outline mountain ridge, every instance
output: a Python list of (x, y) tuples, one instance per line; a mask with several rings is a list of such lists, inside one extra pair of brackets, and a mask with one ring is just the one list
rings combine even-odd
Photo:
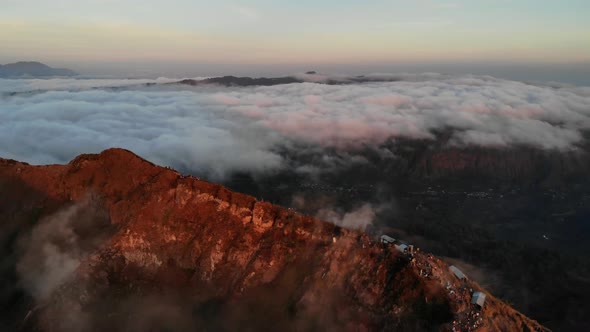
[[(85, 331), (97, 327), (114, 329), (122, 327), (118, 313), (141, 316), (134, 308), (118, 308), (109, 300), (134, 297), (145, 300), (145, 293), (160, 300), (164, 294), (180, 292), (182, 296), (156, 315), (161, 318), (159, 324), (172, 324), (172, 328), (230, 330), (238, 326), (254, 329), (321, 330), (330, 329), (359, 330), (450, 330), (454, 328), (485, 331), (506, 330), (544, 330), (541, 326), (489, 294), (483, 311), (476, 310), (470, 303), (472, 290), (484, 290), (472, 281), (456, 280), (443, 261), (429, 254), (419, 252), (409, 257), (363, 233), (342, 228), (230, 190), (222, 186), (181, 174), (171, 169), (154, 165), (127, 150), (110, 149), (98, 154), (80, 155), (66, 165), (33, 166), (12, 160), (0, 159), (0, 195), (1, 199), (0, 214), (4, 220), (14, 220), (16, 215), (38, 214), (31, 227), (68, 206), (80, 204), (86, 209), (88, 199), (102, 209), (113, 232), (105, 243), (82, 258), (74, 276), (53, 292), (50, 299), (36, 300), (37, 308), (30, 303), (23, 303), (23, 311), (31, 310), (23, 330), (65, 331), (72, 326), (56, 319), (66, 313), (85, 312), (84, 325), (75, 325)], [(175, 325), (180, 320), (167, 309), (183, 310), (191, 307), (190, 319), (180, 317), (184, 325)], [(151, 325), (155, 321), (132, 322), (133, 327)]]
[(47, 65), (40, 62), (32, 61), (18, 61), (20, 62), (11, 63), (3, 65), (0, 65), (0, 77), (10, 78), (15, 77), (40, 77), (63, 76), (74, 76), (78, 74), (72, 70), (63, 68), (53, 68)]

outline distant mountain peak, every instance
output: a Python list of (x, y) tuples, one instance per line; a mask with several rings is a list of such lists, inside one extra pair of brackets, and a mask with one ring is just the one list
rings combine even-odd
[(14, 63), (8, 64), (6, 66), (12, 65), (19, 66), (36, 66), (46, 68), (51, 68), (51, 67), (47, 65), (37, 61), (19, 61)]
[(43, 63), (35, 61), (20, 61), (13, 63), (0, 65), (0, 78), (5, 77), (40, 77), (63, 76), (74, 76), (78, 74), (70, 69), (60, 68), (53, 68)]

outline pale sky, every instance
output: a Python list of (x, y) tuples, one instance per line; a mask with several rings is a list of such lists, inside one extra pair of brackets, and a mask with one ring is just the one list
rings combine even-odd
[(549, 63), (556, 64), (590, 63), (590, 0), (358, 0), (299, 0), (295, 1), (263, 0), (242, 1), (156, 0), (0, 0), (0, 63), (22, 60), (36, 60), (50, 62), (114, 62), (147, 61), (210, 64), (350, 64), (485, 61), (537, 64)]

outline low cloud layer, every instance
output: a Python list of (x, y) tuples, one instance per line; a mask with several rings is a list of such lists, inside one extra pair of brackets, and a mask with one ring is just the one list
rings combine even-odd
[[(399, 76), (400, 81), (339, 85), (308, 83), (246, 88), (163, 86), (129, 87), (131, 81), (71, 80), (0, 80), (0, 90), (5, 94), (0, 99), (0, 156), (35, 163), (64, 163), (81, 153), (97, 152), (110, 147), (127, 148), (154, 162), (188, 171), (204, 173), (219, 177), (234, 171), (258, 172), (285, 167), (287, 163), (277, 151), (299, 146), (345, 150), (365, 145), (376, 146), (390, 139), (401, 138), (433, 139), (438, 131), (452, 130), (451, 144), (461, 146), (470, 145), (504, 147), (521, 145), (547, 149), (570, 150), (582, 141), (582, 131), (590, 128), (590, 88), (538, 86), (486, 77), (453, 77), (431, 74), (416, 76)], [(8, 92), (44, 90), (40, 93), (8, 95)], [(120, 90), (103, 90), (105, 86), (128, 86)], [(308, 81), (324, 81), (326, 77), (307, 77)]]

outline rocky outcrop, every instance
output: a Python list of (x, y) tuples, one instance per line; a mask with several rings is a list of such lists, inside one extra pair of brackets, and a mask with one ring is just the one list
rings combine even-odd
[(212, 84), (226, 86), (238, 86), (242, 87), (249, 86), (269, 86), (285, 84), (296, 83), (302, 83), (303, 81), (296, 78), (288, 76), (285, 77), (269, 78), (262, 77), (260, 78), (240, 77), (230, 76), (225, 76), (221, 77), (215, 77), (202, 80), (187, 79), (177, 82), (177, 84), (189, 85), (193, 86), (202, 85), (210, 85)]
[(313, 71), (298, 76), (268, 77), (261, 77), (255, 78), (230, 76), (214, 77), (200, 80), (190, 79), (185, 79), (171, 84), (179, 84), (195, 86), (212, 85), (219, 85), (228, 87), (270, 86), (286, 84), (310, 82), (331, 85), (339, 85), (354, 84), (374, 82), (394, 82), (402, 79), (394, 76), (369, 76), (335, 77), (331, 78), (324, 76)]
[[(83, 206), (77, 211), (103, 211), (107, 222), (96, 231), (109, 236), (92, 250), (71, 249), (73, 243), (87, 243), (92, 234), (67, 242), (79, 264), (72, 275), (64, 277), (63, 283), (46, 297), (15, 291), (1, 301), (3, 308), (12, 305), (13, 310), (2, 317), (3, 322), (14, 329), (46, 331), (159, 330), (366, 330), (477, 330), (481, 331), (544, 330), (541, 326), (489, 294), (483, 311), (470, 304), (472, 290), (486, 291), (472, 281), (456, 279), (442, 260), (418, 251), (411, 257), (362, 233), (345, 229), (229, 190), (224, 187), (154, 165), (125, 150), (111, 149), (96, 155), (81, 155), (66, 165), (34, 166), (10, 160), (0, 160), (0, 213), (4, 250), (26, 246), (26, 242), (14, 240), (56, 218), (56, 214), (72, 206)], [(14, 288), (22, 287), (22, 275), (27, 273), (20, 260), (21, 251), (9, 252), (16, 260), (0, 272), (9, 276)], [(53, 250), (63, 254), (63, 244), (51, 242)], [(83, 234), (73, 226), (70, 234)], [(39, 261), (44, 266), (55, 257)], [(56, 241), (51, 237), (40, 237), (46, 241)], [(85, 210), (89, 203), (96, 208)]]

